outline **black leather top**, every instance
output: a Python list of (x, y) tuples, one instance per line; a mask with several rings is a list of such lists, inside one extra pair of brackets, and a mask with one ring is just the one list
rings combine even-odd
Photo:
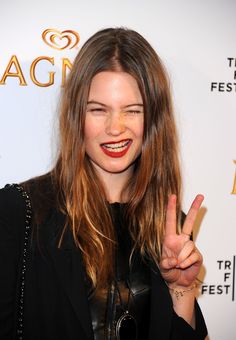
[[(116, 271), (117, 281), (109, 286), (105, 288), (94, 291), (90, 289), (88, 293), (88, 297), (95, 340), (113, 340), (117, 339), (115, 332), (117, 321), (124, 313), (124, 308), (128, 310), (131, 315), (136, 319), (138, 328), (138, 339), (141, 340), (148, 338), (150, 292), (150, 276), (149, 269), (137, 254), (134, 255), (131, 266), (129, 266), (129, 258), (132, 247), (132, 242), (125, 225), (123, 215), (124, 205), (117, 203), (111, 204), (112, 215), (117, 233), (118, 248), (117, 251), (117, 267)], [(130, 288), (130, 293), (129, 306), (127, 306), (129, 291), (128, 285)], [(117, 285), (119, 289), (122, 301), (120, 301)]]

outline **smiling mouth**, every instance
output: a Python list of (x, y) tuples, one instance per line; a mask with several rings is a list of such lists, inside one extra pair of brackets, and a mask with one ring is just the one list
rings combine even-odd
[(131, 142), (131, 140), (125, 140), (120, 142), (114, 143), (105, 143), (101, 144), (101, 147), (104, 148), (109, 151), (116, 152), (120, 152), (126, 149)]
[(101, 144), (101, 147), (104, 153), (109, 156), (112, 157), (121, 157), (125, 155), (129, 148), (132, 143), (132, 141), (131, 139), (128, 139), (117, 142), (115, 142), (105, 143)]

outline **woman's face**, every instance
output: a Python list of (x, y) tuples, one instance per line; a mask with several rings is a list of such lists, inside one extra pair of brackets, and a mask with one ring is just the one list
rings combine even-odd
[(95, 168), (102, 177), (112, 173), (131, 175), (135, 161), (141, 152), (143, 136), (144, 115), (143, 108), (143, 101), (136, 81), (130, 74), (123, 72), (104, 71), (97, 74), (92, 80), (89, 95), (85, 123), (85, 147), (87, 155)]

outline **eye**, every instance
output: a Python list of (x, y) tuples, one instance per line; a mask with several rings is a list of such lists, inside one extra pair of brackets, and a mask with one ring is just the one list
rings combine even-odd
[(95, 108), (97, 107), (89, 109), (87, 111), (92, 113), (92, 114), (97, 116), (104, 115), (106, 114), (106, 110), (103, 108), (99, 107)]
[(126, 113), (124, 114), (132, 116), (135, 115), (141, 114), (143, 112), (140, 110), (129, 110), (124, 112)]
[(102, 112), (105, 110), (102, 108), (94, 108), (89, 111), (93, 112)]

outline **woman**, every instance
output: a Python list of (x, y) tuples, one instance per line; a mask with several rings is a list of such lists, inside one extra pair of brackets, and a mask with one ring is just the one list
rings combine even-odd
[(195, 199), (184, 222), (180, 202), (181, 181), (177, 151), (177, 142), (168, 81), (160, 59), (146, 40), (135, 31), (121, 28), (110, 28), (98, 32), (85, 43), (76, 58), (62, 97), (60, 120), (60, 144), (58, 160), (53, 170), (48, 174), (24, 183), (20, 186), (9, 186), (0, 191), (1, 273), (5, 273), (1, 282), (0, 339), (11, 339), (16, 335), (23, 339), (92, 339), (150, 340), (161, 339), (204, 339), (207, 333), (203, 317), (195, 300), (198, 274), (202, 263), (202, 257), (190, 237), (195, 219), (203, 198), (200, 194)]

